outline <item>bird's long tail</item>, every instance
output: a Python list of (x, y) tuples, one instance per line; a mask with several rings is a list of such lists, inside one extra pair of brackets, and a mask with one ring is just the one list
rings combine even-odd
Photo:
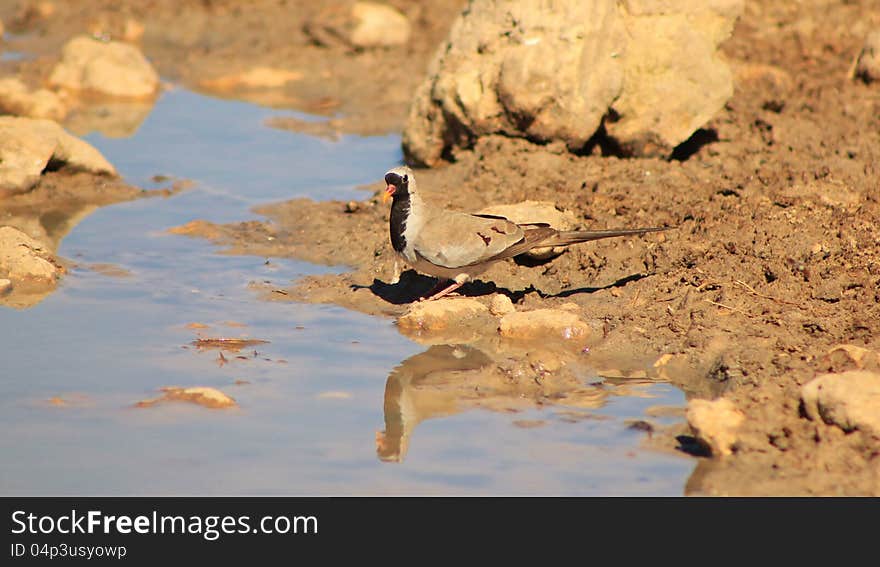
[(561, 246), (602, 239), (615, 237), (636, 235), (653, 232), (657, 232), (671, 229), (676, 227), (650, 227), (646, 228), (626, 229), (617, 229), (590, 231), (560, 231), (555, 235), (541, 242), (541, 246)]

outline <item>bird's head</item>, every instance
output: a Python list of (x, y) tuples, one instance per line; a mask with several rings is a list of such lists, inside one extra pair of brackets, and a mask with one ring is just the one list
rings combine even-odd
[(400, 197), (408, 195), (412, 191), (414, 191), (415, 183), (412, 170), (406, 166), (402, 166), (391, 169), (385, 174), (384, 179), (387, 185), (382, 197), (383, 203), (387, 203), (388, 200), (394, 197)]

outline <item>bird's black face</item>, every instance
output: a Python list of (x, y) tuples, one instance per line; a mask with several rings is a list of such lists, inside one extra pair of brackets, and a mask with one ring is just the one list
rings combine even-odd
[(391, 172), (390, 172), (385, 175), (385, 179), (387, 186), (383, 198), (383, 202), (385, 202), (392, 197), (397, 198), (405, 196), (408, 194), (408, 187), (409, 179), (407, 174), (401, 175)]

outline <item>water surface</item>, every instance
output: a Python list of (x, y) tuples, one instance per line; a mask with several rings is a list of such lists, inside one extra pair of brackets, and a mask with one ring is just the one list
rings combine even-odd
[[(204, 241), (168, 234), (166, 229), (197, 219), (229, 223), (257, 218), (250, 207), (300, 196), (322, 199), (362, 199), (355, 186), (375, 181), (401, 160), (399, 136), (371, 137), (344, 136), (338, 143), (265, 127), (265, 118), (285, 114), (244, 103), (213, 99), (179, 89), (165, 93), (131, 138), (110, 138), (95, 132), (86, 136), (132, 184), (154, 189), (156, 174), (194, 180), (194, 187), (167, 198), (149, 198), (102, 208), (85, 219), (64, 238), (58, 254), (77, 263), (54, 294), (29, 310), (0, 309), (0, 494), (258, 494), (283, 495), (366, 494), (680, 494), (694, 463), (684, 457), (640, 449), (643, 433), (626, 428), (625, 419), (642, 418), (649, 405), (684, 405), (684, 394), (667, 384), (646, 385), (642, 397), (610, 395), (604, 405), (591, 411), (598, 419), (562, 420), (557, 406), (511, 414), (476, 410), (424, 420), (411, 433), (405, 458), (394, 464), (377, 458), (376, 433), (384, 428), (385, 382), (398, 365), (426, 349), (400, 335), (390, 320), (358, 314), (337, 307), (257, 300), (248, 283), (268, 281), (284, 286), (297, 277), (337, 270), (296, 261), (222, 255)], [(212, 410), (181, 403), (139, 409), (131, 406), (170, 386), (215, 386), (238, 400), (238, 410)], [(199, 336), (259, 338), (270, 342), (235, 353), (198, 349), (190, 343)], [(109, 264), (122, 270), (92, 270), (93, 264)], [(47, 402), (55, 396), (68, 402), (64, 407)], [(519, 427), (516, 422), (543, 423), (540, 427)]]

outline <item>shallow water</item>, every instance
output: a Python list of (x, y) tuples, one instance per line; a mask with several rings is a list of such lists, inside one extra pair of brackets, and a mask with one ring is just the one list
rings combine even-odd
[[(408, 433), (408, 450), (399, 463), (384, 462), (377, 457), (376, 432), (385, 429), (386, 382), (397, 366), (426, 349), (399, 334), (391, 321), (327, 306), (259, 301), (248, 282), (269, 280), (283, 286), (301, 275), (329, 272), (330, 268), (295, 261), (222, 255), (204, 241), (167, 234), (166, 229), (196, 219), (225, 222), (253, 219), (252, 206), (302, 196), (318, 199), (362, 199), (355, 186), (374, 181), (401, 159), (398, 136), (364, 138), (347, 135), (336, 143), (263, 126), (269, 116), (302, 116), (175, 90), (165, 93), (131, 138), (111, 138), (95, 133), (86, 136), (132, 184), (154, 189), (156, 173), (195, 181), (192, 188), (167, 198), (148, 198), (102, 208), (83, 220), (63, 241), (58, 254), (77, 263), (54, 294), (29, 310), (0, 309), (0, 494), (646, 494), (679, 495), (694, 465), (692, 459), (638, 448), (645, 434), (626, 427), (625, 420), (643, 418), (647, 406), (684, 404), (684, 394), (668, 384), (641, 385), (641, 396), (615, 395), (614, 385), (596, 385), (609, 393), (603, 406), (590, 410), (590, 419), (562, 420), (560, 406), (511, 414), (477, 410), (424, 420)], [(212, 410), (180, 402), (134, 409), (135, 401), (155, 397), (160, 386), (217, 386), (238, 401), (240, 409)], [(270, 341), (235, 353), (198, 349), (190, 343), (198, 337), (247, 337)], [(95, 264), (112, 264), (129, 274), (88, 268)], [(68, 403), (58, 407), (46, 401), (57, 396)], [(207, 324), (208, 329), (187, 328), (190, 323)], [(650, 418), (657, 423), (672, 423), (670, 418)]]

